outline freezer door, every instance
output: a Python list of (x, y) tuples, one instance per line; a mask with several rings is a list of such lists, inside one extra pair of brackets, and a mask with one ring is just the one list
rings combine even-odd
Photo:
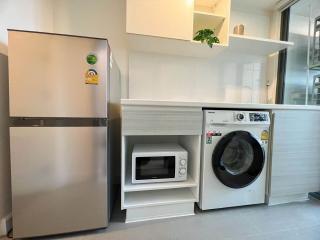
[(106, 227), (108, 225), (106, 160), (107, 156), (106, 149), (106, 138), (107, 128), (102, 127), (10, 127), (13, 208), (13, 226), (15, 238), (33, 237)]
[[(62, 117), (105, 118), (107, 113), (107, 75), (109, 60), (109, 49), (107, 40), (95, 39), (51, 34), (16, 31), (9, 31), (9, 63), (10, 113), (11, 117)], [(97, 74), (97, 84), (93, 84), (95, 77), (88, 78), (85, 76), (94, 74), (94, 70)], [(87, 60), (87, 57), (92, 54), (96, 56), (97, 62), (93, 65), (92, 57)]]

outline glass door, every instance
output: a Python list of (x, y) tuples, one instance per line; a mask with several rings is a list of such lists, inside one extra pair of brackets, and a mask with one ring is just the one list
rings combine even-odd
[(159, 156), (157, 157), (137, 157), (136, 160), (136, 180), (158, 179), (165, 179), (174, 178), (175, 176), (175, 156)]
[(218, 179), (225, 185), (231, 188), (242, 188), (247, 186), (254, 182), (263, 170), (265, 159), (264, 150), (260, 144), (249, 132), (243, 131), (234, 131), (223, 137), (218, 143), (212, 155), (212, 164), (213, 170)]
[(277, 103), (305, 105), (320, 105), (320, 0), (300, 0), (289, 8), (284, 11), (282, 15), (283, 20), (281, 30), (283, 40), (294, 42), (294, 46), (287, 49), (283, 61), (281, 61), (281, 53), (280, 58), (278, 86), (281, 85), (278, 90), (283, 97), (279, 99)]

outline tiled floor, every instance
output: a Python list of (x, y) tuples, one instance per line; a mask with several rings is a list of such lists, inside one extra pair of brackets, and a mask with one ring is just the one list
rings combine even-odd
[(181, 240), (265, 240), (320, 240), (320, 201), (311, 200), (307, 202), (287, 204), (269, 207), (262, 205), (211, 211), (200, 212), (194, 216), (140, 223), (127, 224), (123, 223), (123, 216), (118, 214), (114, 214), (111, 224), (107, 230), (94, 231), (50, 238), (41, 238), (43, 239), (85, 240)]

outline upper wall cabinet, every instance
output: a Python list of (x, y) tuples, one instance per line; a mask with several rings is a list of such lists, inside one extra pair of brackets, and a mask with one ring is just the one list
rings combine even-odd
[[(127, 7), (126, 30), (128, 34), (128, 44), (131, 51), (146, 52), (184, 56), (210, 58), (214, 57), (222, 51), (229, 52), (240, 52), (252, 55), (269, 55), (293, 45), (293, 43), (275, 40), (259, 38), (252, 36), (230, 35), (229, 31), (231, 4), (231, 0), (127, 0)], [(214, 30), (215, 34), (219, 39), (220, 43), (215, 43), (211, 49), (206, 43), (202, 44), (193, 40), (198, 31), (203, 29), (209, 29)]]
[(153, 36), (186, 40), (191, 40), (193, 33), (193, 18), (194, 0), (127, 0), (127, 8), (126, 29), (127, 33), (139, 34)]

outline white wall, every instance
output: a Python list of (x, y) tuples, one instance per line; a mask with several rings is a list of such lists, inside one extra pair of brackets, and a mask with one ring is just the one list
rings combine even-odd
[(266, 58), (234, 54), (226, 56), (222, 54), (211, 60), (174, 56), (136, 53), (130, 55), (129, 62), (129, 74), (130, 78), (129, 85), (129, 97), (136, 99), (172, 100), (195, 101), (231, 102), (260, 103), (266, 102)]
[(3, 234), (1, 226), (1, 220), (11, 212), (11, 201), (10, 178), (9, 142), (8, 125), (8, 69), (7, 67), (8, 61), (7, 52), (8, 54), (7, 41), (7, 28), (46, 31), (53, 31), (53, 10), (51, 0), (0, 0), (0, 97), (1, 95), (0, 104), (0, 235)]
[[(267, 76), (267, 86), (268, 84), (267, 93), (267, 99), (268, 97), (267, 103), (272, 104), (276, 103), (276, 92), (277, 88), (278, 70), (278, 59), (279, 55), (280, 54), (276, 53), (268, 57), (268, 62), (267, 67), (268, 65)], [(281, 14), (280, 12), (275, 10), (271, 13), (270, 32), (270, 38), (273, 39), (280, 39), (280, 32), (281, 18)]]
[(233, 30), (236, 25), (243, 24), (245, 28), (244, 33), (245, 31), (245, 35), (258, 37), (269, 38), (270, 32), (270, 14), (271, 13), (262, 11), (258, 12), (250, 11), (252, 12), (247, 12), (244, 10), (240, 10), (236, 9), (238, 10), (233, 10), (231, 11), (230, 22), (230, 33), (233, 33)]
[(0, 0), (0, 53), (7, 55), (7, 29), (10, 28), (29, 30), (42, 31), (47, 31), (51, 32), (53, 29), (53, 17), (52, 0)]
[(54, 31), (58, 33), (89, 36), (94, 37), (108, 38), (114, 57), (120, 68), (122, 81), (122, 97), (127, 97), (127, 78), (128, 80), (127, 72), (128, 64), (127, 49), (125, 17), (126, 13), (126, 0), (53, 0), (54, 4)]
[[(129, 61), (129, 98), (140, 99), (171, 100), (198, 101), (232, 102), (255, 103), (267, 103), (267, 56), (251, 56), (234, 52), (234, 53), (227, 55), (223, 53), (210, 60), (197, 58), (136, 53), (130, 54)], [(270, 16), (268, 12), (255, 12), (247, 13), (246, 11), (232, 9), (231, 16), (230, 31), (233, 32), (233, 26), (244, 23), (246, 35), (250, 35), (260, 37), (269, 37), (270, 29)]]

